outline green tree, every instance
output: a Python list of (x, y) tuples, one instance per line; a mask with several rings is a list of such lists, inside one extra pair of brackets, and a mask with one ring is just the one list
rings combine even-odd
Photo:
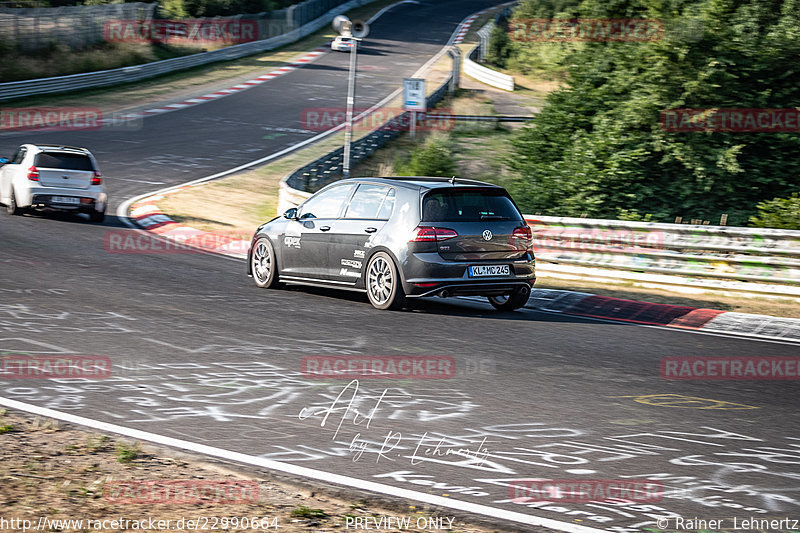
[(793, 193), (789, 198), (777, 198), (767, 201), (761, 202), (757, 205), (758, 211), (757, 215), (750, 218), (751, 224), (756, 227), (800, 230), (800, 195), (797, 193)]
[(644, 18), (661, 20), (667, 30), (659, 41), (649, 42), (613, 42), (585, 43), (566, 58), (568, 86), (551, 94), (533, 126), (523, 129), (514, 139), (515, 156), (510, 164), (520, 175), (514, 192), (525, 210), (612, 218), (623, 209), (652, 214), (655, 220), (671, 221), (676, 216), (711, 219), (728, 212), (730, 224), (745, 224), (758, 202), (800, 189), (800, 140), (796, 133), (668, 132), (659, 126), (659, 112), (670, 108), (794, 108), (800, 99), (800, 70), (790, 67), (800, 55), (800, 0), (660, 0), (584, 0), (578, 9), (581, 17), (610, 18)]
[(395, 170), (398, 175), (411, 176), (439, 176), (448, 177), (455, 174), (456, 168), (450, 147), (446, 139), (431, 135), (422, 146), (414, 149), (407, 160), (400, 160), (395, 163)]

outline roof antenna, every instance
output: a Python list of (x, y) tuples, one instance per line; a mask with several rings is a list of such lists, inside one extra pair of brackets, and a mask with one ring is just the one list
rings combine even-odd
[(455, 176), (451, 176), (453, 177), (448, 181), (452, 184), (450, 185), (455, 185), (456, 181), (456, 177)]

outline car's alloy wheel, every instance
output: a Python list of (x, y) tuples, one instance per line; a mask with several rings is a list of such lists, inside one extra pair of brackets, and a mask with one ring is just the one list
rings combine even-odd
[(275, 288), (278, 284), (278, 276), (277, 267), (275, 261), (274, 250), (269, 240), (262, 237), (255, 242), (251, 255), (251, 269), (254, 280), (257, 286), (264, 288)]
[(13, 188), (11, 189), (9, 201), (7, 205), (7, 212), (12, 215), (20, 215), (23, 213), (23, 209), (18, 206), (16, 201), (15, 194)]
[(530, 290), (526, 287), (522, 288), (516, 289), (510, 295), (496, 296), (492, 296), (488, 297), (490, 304), (498, 310), (508, 311), (515, 310), (524, 306), (528, 301), (530, 294)]
[(377, 252), (370, 260), (367, 267), (365, 280), (367, 293), (370, 302), (376, 309), (396, 309), (402, 307), (406, 300), (404, 291), (395, 265), (390, 256), (384, 252)]

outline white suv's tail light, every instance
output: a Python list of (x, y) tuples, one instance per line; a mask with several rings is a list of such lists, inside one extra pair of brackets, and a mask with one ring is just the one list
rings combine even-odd
[(101, 185), (102, 183), (102, 179), (101, 175), (99, 171), (94, 171), (93, 176), (91, 180), (91, 185)]
[(38, 170), (35, 166), (31, 166), (28, 170), (27, 177), (28, 180), (33, 181), (39, 181), (39, 174)]

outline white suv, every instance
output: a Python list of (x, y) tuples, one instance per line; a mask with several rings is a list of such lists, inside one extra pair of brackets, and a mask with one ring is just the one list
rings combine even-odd
[(87, 213), (92, 222), (103, 222), (107, 204), (107, 196), (95, 158), (87, 149), (67, 146), (22, 144), (10, 160), (0, 157), (0, 203), (5, 204), (10, 214), (19, 215), (29, 208), (46, 208)]

